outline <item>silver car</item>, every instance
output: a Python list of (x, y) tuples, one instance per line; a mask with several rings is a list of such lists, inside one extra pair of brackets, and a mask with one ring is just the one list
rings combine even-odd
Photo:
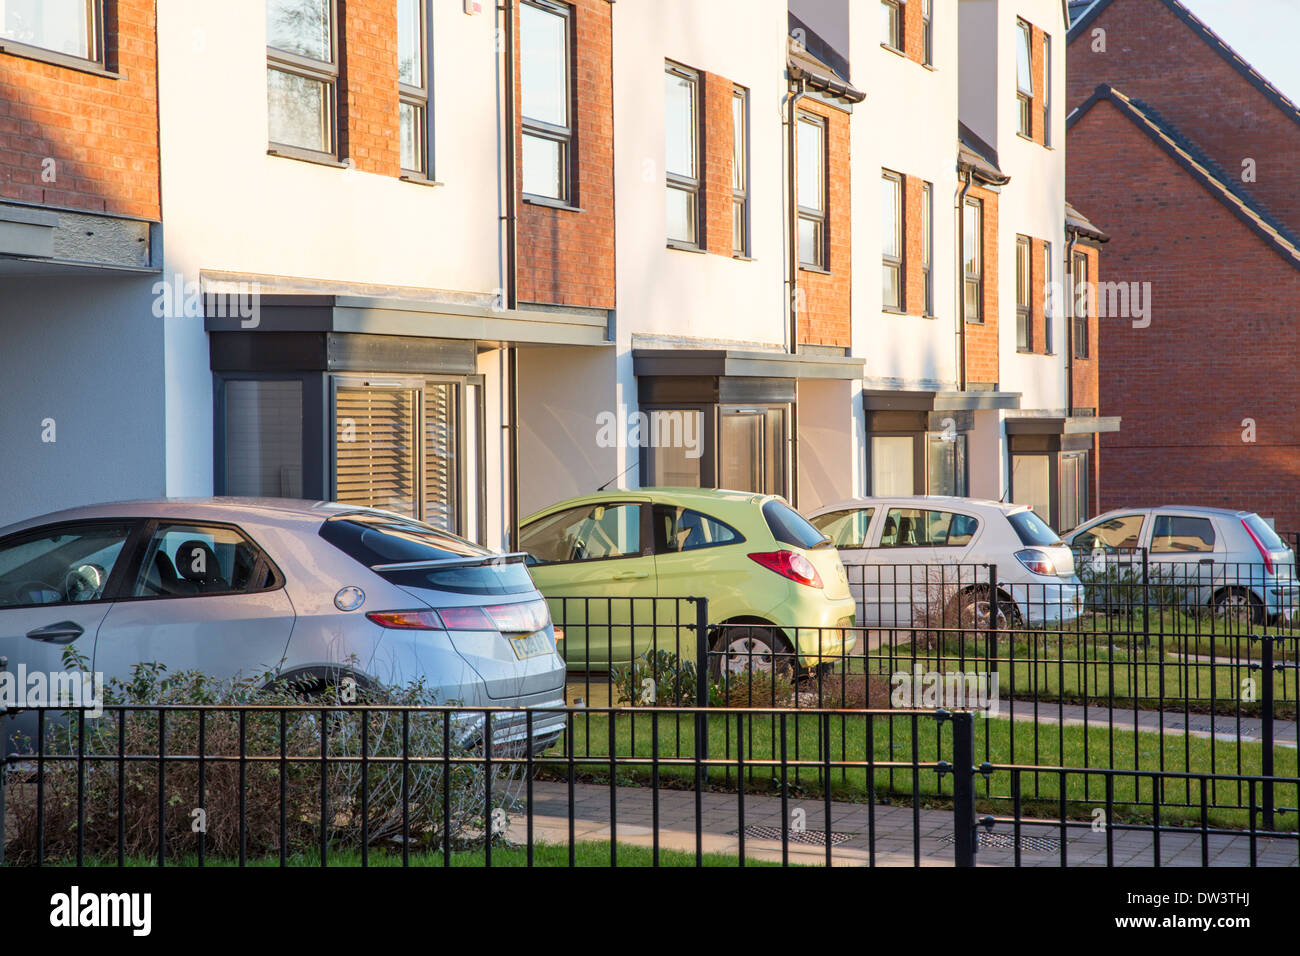
[(830, 538), (840, 550), (859, 609), (859, 622), (868, 626), (941, 626), (986, 624), (993, 619), (988, 566), (997, 566), (998, 625), (1053, 625), (1074, 620), (1081, 612), (1083, 591), (1074, 569), (1073, 555), (1056, 533), (1027, 506), (966, 498), (935, 496), (864, 497), (822, 507), (809, 515), (810, 522)]
[[(388, 512), (336, 504), (276, 499), (144, 499), (60, 511), (0, 529), (0, 657), (7, 657), (10, 674), (66, 675), (62, 652), (70, 646), (106, 679), (127, 677), (138, 662), (159, 662), (170, 671), (195, 670), (216, 678), (273, 676), (311, 687), (351, 676), (358, 685), (400, 686), (422, 679), (442, 703), (563, 707), (565, 668), (545, 601), (534, 586), (521, 555), (501, 555), (420, 522)], [(535, 713), (532, 744), (536, 751), (549, 746), (563, 728), (563, 713)], [(526, 734), (524, 719), (510, 716), (493, 722), (492, 743), (519, 742)], [(0, 719), (0, 741), (7, 750), (16, 730), (34, 738), (34, 713)], [(458, 724), (463, 740), (468, 726), (483, 722), (468, 718)]]
[(1179, 602), (1206, 607), (1259, 624), (1278, 619), (1290, 621), (1295, 615), (1300, 598), (1295, 572), (1295, 555), (1266, 521), (1253, 512), (1205, 507), (1165, 506), (1153, 508), (1131, 508), (1108, 511), (1075, 529), (1066, 537), (1085, 575), (1096, 580), (1131, 582), (1141, 578), (1143, 551), (1147, 558), (1148, 583), (1174, 589)]

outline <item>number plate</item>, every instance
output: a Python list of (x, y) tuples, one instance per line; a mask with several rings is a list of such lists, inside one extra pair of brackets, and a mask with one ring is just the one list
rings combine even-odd
[(521, 660), (543, 655), (551, 652), (555, 649), (545, 631), (540, 631), (529, 635), (509, 638), (512, 648), (517, 658)]

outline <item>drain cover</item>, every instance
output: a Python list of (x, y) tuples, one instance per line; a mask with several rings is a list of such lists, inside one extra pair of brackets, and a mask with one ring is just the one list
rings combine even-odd
[[(980, 831), (977, 835), (977, 848), (1014, 851), (1016, 847), (1016, 839), (1012, 834)], [(1059, 853), (1061, 846), (1061, 841), (1055, 838), (1032, 836), (1021, 836), (1020, 841), (1021, 852), (1044, 853)], [(955, 841), (955, 837), (950, 835), (940, 841), (941, 845), (952, 845)]]
[[(788, 843), (802, 845), (825, 846), (827, 842), (827, 833), (823, 830), (786, 830)], [(744, 828), (745, 839), (781, 841), (782, 833), (781, 827), (751, 825)], [(831, 832), (830, 837), (830, 846), (837, 846), (854, 838), (855, 834)], [(737, 835), (739, 831), (729, 831), (728, 835)]]

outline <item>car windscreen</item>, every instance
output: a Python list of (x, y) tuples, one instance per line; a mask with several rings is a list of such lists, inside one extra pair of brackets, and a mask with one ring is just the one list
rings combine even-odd
[(834, 546), (830, 539), (795, 511), (787, 505), (777, 500), (771, 500), (763, 505), (763, 513), (768, 526), (775, 539), (779, 542), (805, 549)]
[(1032, 510), (1026, 510), (1013, 513), (1006, 518), (1015, 530), (1022, 543), (1027, 546), (1051, 546), (1063, 544), (1058, 534), (1054, 531)]
[(1287, 550), (1288, 546), (1264, 520), (1256, 514), (1251, 514), (1244, 518), (1243, 522), (1256, 537), (1265, 550), (1272, 552), (1278, 552)]

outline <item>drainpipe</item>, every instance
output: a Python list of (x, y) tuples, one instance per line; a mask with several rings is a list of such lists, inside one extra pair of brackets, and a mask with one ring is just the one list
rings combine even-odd
[[(797, 179), (797, 106), (806, 94), (805, 81), (801, 78), (791, 82), (787, 97), (788, 213), (789, 248), (788, 267), (790, 276), (788, 301), (789, 319), (787, 333), (789, 354), (797, 354), (798, 292), (798, 212)], [(790, 504), (798, 509), (798, 405), (797, 399), (791, 406), (789, 429), (791, 448)]]
[[(516, 117), (514, 38), (514, 0), (507, 0), (497, 11), (504, 17), (502, 29), (504, 52), (504, 165), (505, 197), (504, 210), (506, 257), (502, 306), (513, 312), (518, 307), (517, 284), (517, 250)], [(506, 382), (508, 469), (509, 549), (518, 551), (520, 535), (518, 456), (519, 441), (518, 426), (518, 347), (512, 345), (507, 347)]]
[(1074, 358), (1075, 296), (1075, 279), (1073, 271), (1073, 260), (1074, 250), (1078, 240), (1078, 232), (1070, 233), (1066, 249), (1066, 257), (1065, 270), (1068, 284), (1066, 374), (1066, 418), (1073, 415), (1074, 390), (1073, 373)]
[(965, 171), (965, 179), (959, 196), (957, 233), (958, 239), (958, 253), (957, 271), (958, 275), (957, 292), (957, 316), (958, 388), (963, 392), (967, 390), (967, 346), (966, 323), (964, 313), (964, 294), (965, 280), (964, 271), (965, 249), (964, 240), (965, 202), (972, 185), (972, 172), (968, 167)]

